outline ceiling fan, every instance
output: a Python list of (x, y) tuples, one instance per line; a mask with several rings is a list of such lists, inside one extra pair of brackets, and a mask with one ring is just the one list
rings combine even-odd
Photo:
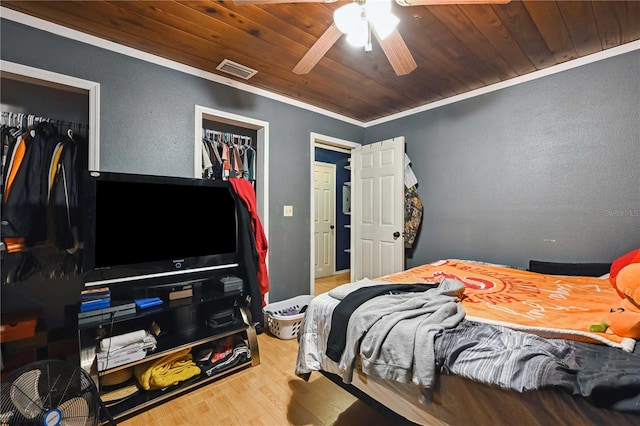
[[(371, 38), (372, 34), (377, 40), (395, 72), (399, 76), (409, 74), (418, 66), (396, 27), (400, 20), (391, 11), (391, 4), (393, 0), (354, 0), (335, 10), (334, 15), (334, 22), (321, 36), (294, 67), (292, 71), (298, 75), (307, 74), (343, 34), (347, 34), (347, 41), (357, 47), (364, 47), (364, 51), (372, 51)], [(394, 0), (399, 6), (449, 5), (462, 4), (506, 4), (512, 0)], [(308, 3), (313, 2), (332, 3), (338, 0), (234, 0), (235, 4), (251, 4)]]

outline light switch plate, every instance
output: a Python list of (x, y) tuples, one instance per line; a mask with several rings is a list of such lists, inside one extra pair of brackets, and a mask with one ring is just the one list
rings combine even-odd
[(289, 217), (293, 216), (293, 206), (289, 205), (285, 205), (283, 209), (283, 214), (285, 217)]

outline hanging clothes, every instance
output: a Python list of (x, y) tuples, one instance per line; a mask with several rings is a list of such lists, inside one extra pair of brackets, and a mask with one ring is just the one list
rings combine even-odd
[(249, 145), (245, 145), (244, 160), (246, 164), (245, 170), (246, 174), (245, 178), (249, 180), (253, 184), (255, 181), (255, 162), (256, 152), (254, 148)]
[(220, 141), (219, 137), (215, 136), (214, 132), (209, 130), (205, 129), (207, 133), (207, 137), (204, 142), (209, 148), (209, 158), (211, 165), (211, 175), (210, 179), (223, 179), (223, 171), (224, 163), (222, 159), (223, 149), (222, 144)]
[(64, 134), (58, 133), (58, 128), (49, 121), (43, 120), (36, 124), (30, 114), (27, 121), (19, 120), (19, 127), (2, 126), (2, 211), (1, 234), (9, 256), (7, 264), (6, 282), (22, 281), (40, 269), (38, 260), (31, 254), (29, 247), (42, 243), (50, 243), (59, 249), (74, 253), (80, 245), (77, 169), (76, 160), (77, 156), (76, 143), (87, 144), (79, 135), (73, 136), (71, 130)]
[(266, 257), (268, 249), (268, 244), (264, 230), (257, 212), (255, 193), (253, 187), (248, 180), (238, 178), (229, 179), (235, 192), (242, 200), (245, 204), (250, 214), (250, 221), (256, 248), (258, 255), (256, 271), (260, 291), (262, 307), (266, 306), (265, 296), (269, 289), (269, 283), (268, 272), (266, 266)]
[(405, 182), (404, 215), (404, 242), (405, 248), (412, 248), (418, 233), (422, 219), (423, 211), (423, 205), (418, 195), (417, 188), (418, 181), (410, 165), (411, 161), (405, 152)]
[(238, 144), (233, 143), (229, 148), (230, 156), (230, 160), (232, 168), (232, 172), (230, 177), (243, 178), (243, 168), (242, 164), (243, 164), (242, 158)]
[(405, 189), (404, 216), (404, 242), (405, 248), (411, 248), (413, 245), (419, 229), (423, 213), (423, 206), (416, 189), (415, 186), (409, 189)]
[(249, 180), (254, 184), (255, 180), (255, 174), (256, 150), (251, 146), (252, 142), (252, 137), (203, 128), (202, 178), (227, 180), (230, 178), (241, 178)]
[(17, 237), (24, 238), (27, 245), (46, 240), (46, 209), (48, 197), (48, 172), (50, 159), (57, 143), (62, 140), (54, 125), (46, 122), (40, 122), (33, 131), (27, 131), (23, 133), (10, 152), (6, 170), (3, 174), (6, 178), (2, 214), (2, 237)]
[(48, 205), (47, 240), (53, 243), (57, 248), (65, 250), (71, 253), (76, 251), (80, 244), (79, 229), (80, 223), (77, 166), (77, 145), (85, 146), (85, 139), (69, 130), (64, 141), (58, 146), (51, 159), (50, 172)]

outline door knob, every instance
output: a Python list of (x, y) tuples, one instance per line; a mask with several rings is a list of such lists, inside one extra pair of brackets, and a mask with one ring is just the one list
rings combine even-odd
[(400, 236), (400, 232), (397, 231), (393, 233), (393, 235), (394, 239), (398, 239)]
[(335, 227), (336, 226), (332, 225), (331, 224), (330, 229), (334, 230), (332, 229), (335, 229)]

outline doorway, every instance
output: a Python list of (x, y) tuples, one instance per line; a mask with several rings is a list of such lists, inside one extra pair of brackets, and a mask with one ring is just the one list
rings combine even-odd
[[(360, 144), (315, 133), (311, 133), (310, 138), (310, 228), (310, 294), (315, 294), (316, 265), (317, 251), (315, 235), (315, 218), (317, 209), (316, 205), (314, 185), (315, 173), (315, 165), (318, 160), (316, 153), (316, 148), (320, 148), (324, 150), (332, 150), (341, 153), (348, 161), (351, 157), (351, 150), (361, 145)], [(349, 259), (348, 264), (351, 264), (351, 260), (354, 254), (350, 252), (351, 240), (350, 225), (341, 223), (339, 225), (336, 220), (335, 230), (346, 231), (348, 235), (345, 247), (335, 248)], [(336, 209), (334, 214), (339, 217), (344, 217), (344, 200), (336, 192)], [(350, 275), (350, 271), (341, 269), (337, 261), (334, 273), (343, 276)], [(350, 172), (347, 167), (341, 165), (340, 170), (350, 176)], [(336, 247), (340, 244), (336, 243)]]
[(314, 262), (315, 278), (321, 278), (330, 276), (335, 274), (336, 254), (336, 216), (335, 205), (336, 189), (335, 185), (336, 177), (336, 164), (321, 162), (316, 160), (314, 170), (314, 195), (315, 201), (314, 224), (314, 237), (315, 255)]
[[(255, 133), (256, 140), (255, 177), (256, 205), (267, 241), (269, 240), (269, 219), (268, 212), (269, 200), (268, 183), (269, 171), (269, 122), (267, 122), (198, 105), (195, 105), (194, 140), (194, 177), (202, 178), (202, 154), (203, 150), (202, 137), (203, 128), (206, 122), (213, 122), (250, 130)], [(265, 261), (268, 271), (270, 255), (268, 251)], [(269, 292), (264, 297), (267, 304), (269, 300)]]

